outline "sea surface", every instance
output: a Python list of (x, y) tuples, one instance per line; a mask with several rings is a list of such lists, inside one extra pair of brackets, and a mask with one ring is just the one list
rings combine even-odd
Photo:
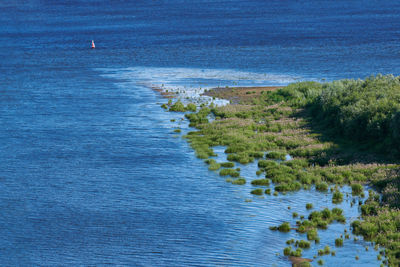
[[(179, 91), (189, 98), (200, 90), (217, 86), (252, 85), (282, 85), (301, 80), (327, 81), (344, 78), (361, 78), (378, 73), (400, 75), (400, 1), (296, 1), (184, 0), (86, 1), (7, 0), (0, 3), (0, 266), (90, 266), (108, 265), (131, 266), (290, 266), (290, 262), (282, 254), (287, 238), (305, 239), (296, 233), (283, 234), (271, 231), (267, 228), (288, 220), (293, 223), (292, 211), (307, 215), (305, 204), (312, 201), (317, 208), (332, 207), (331, 195), (310, 191), (302, 191), (277, 197), (267, 196), (261, 198), (250, 195), (250, 185), (236, 186), (226, 182), (196, 157), (182, 135), (190, 130), (182, 114), (166, 112), (159, 106), (167, 101), (150, 88), (155, 86)], [(326, 266), (377, 266), (376, 251), (363, 248), (369, 244), (362, 241), (345, 241), (344, 248), (336, 248), (336, 256), (323, 256)], [(304, 256), (310, 258), (326, 245), (334, 246), (334, 241), (348, 225), (334, 224), (320, 233), (321, 243), (304, 252)], [(351, 207), (349, 198), (340, 205), (349, 221), (359, 216), (357, 205)], [(250, 180), (254, 178), (256, 166), (241, 166), (243, 175)], [(91, 39), (95, 41), (96, 49), (90, 50)], [(224, 157), (223, 148), (218, 148), (219, 157)], [(182, 128), (183, 134), (173, 133), (176, 128)]]

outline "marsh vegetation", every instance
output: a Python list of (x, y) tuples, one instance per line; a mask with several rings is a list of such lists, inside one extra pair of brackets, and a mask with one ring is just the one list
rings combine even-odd
[[(288, 192), (314, 188), (319, 191), (328, 193), (331, 187), (333, 204), (340, 204), (344, 197), (339, 187), (349, 185), (352, 190), (352, 196), (357, 197), (362, 213), (362, 219), (352, 223), (354, 233), (385, 247), (384, 264), (395, 265), (400, 262), (400, 214), (398, 210), (400, 199), (399, 165), (396, 160), (400, 154), (400, 78), (391, 76), (377, 76), (361, 80), (344, 80), (327, 83), (307, 82), (299, 82), (277, 90), (257, 91), (257, 94), (250, 93), (235, 105), (202, 107), (195, 113), (187, 113), (185, 116), (196, 129), (185, 136), (199, 158), (208, 159), (214, 155), (213, 146), (225, 146), (228, 163), (211, 163), (208, 168), (220, 170), (220, 176), (240, 177), (240, 171), (233, 169), (235, 163), (246, 164), (257, 161), (258, 168), (256, 176), (264, 176), (250, 181), (253, 186), (264, 187), (274, 185), (274, 196)], [(311, 212), (307, 219), (301, 219), (296, 226), (298, 232), (307, 233), (307, 239), (319, 242), (318, 229), (326, 229), (333, 221), (344, 223), (346, 219), (339, 208)], [(373, 186), (383, 195), (381, 199), (373, 194), (363, 203), (364, 185)], [(169, 104), (169, 111), (194, 111), (180, 103)], [(257, 188), (250, 191), (253, 195), (271, 194), (271, 189)], [(215, 119), (211, 123), (208, 119), (210, 113)], [(312, 203), (308, 203), (306, 209), (313, 209)], [(288, 255), (298, 254), (290, 250)]]

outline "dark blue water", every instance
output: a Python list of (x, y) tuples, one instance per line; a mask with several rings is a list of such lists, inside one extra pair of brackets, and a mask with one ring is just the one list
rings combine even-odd
[[(321, 207), (329, 204), (331, 196), (308, 192), (275, 198), (257, 199), (247, 204), (244, 200), (251, 197), (249, 187), (232, 186), (207, 169), (183, 140), (171, 133), (174, 127), (187, 127), (185, 123), (171, 123), (170, 118), (180, 119), (183, 115), (165, 113), (159, 106), (164, 100), (148, 86), (154, 84), (188, 87), (201, 84), (224, 85), (242, 81), (246, 83), (283, 84), (300, 79), (362, 78), (375, 73), (400, 73), (400, 4), (396, 1), (173, 1), (70, 1), (66, 4), (33, 0), (29, 1), (1, 1), (0, 8), (0, 232), (0, 264), (7, 266), (67, 265), (94, 265), (177, 266), (194, 265), (289, 266), (287, 259), (275, 253), (281, 253), (288, 235), (271, 232), (267, 227), (291, 218), (291, 212), (285, 210), (290, 204), (305, 213), (304, 205), (312, 199)], [(350, 244), (337, 251), (337, 256), (324, 259), (330, 265), (357, 266), (376, 265), (375, 254), (367, 255), (357, 262), (353, 260), (356, 254), (361, 255), (364, 244)], [(344, 230), (337, 225), (320, 245), (330, 244)], [(348, 208), (346, 216), (357, 217), (357, 210)], [(96, 43), (96, 50), (89, 49), (92, 38)], [(314, 249), (305, 256), (316, 255)]]

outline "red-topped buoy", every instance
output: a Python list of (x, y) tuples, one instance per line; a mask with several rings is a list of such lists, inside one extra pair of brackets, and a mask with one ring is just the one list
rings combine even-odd
[(92, 41), (91, 48), (94, 49), (95, 48), (95, 44), (93, 40)]

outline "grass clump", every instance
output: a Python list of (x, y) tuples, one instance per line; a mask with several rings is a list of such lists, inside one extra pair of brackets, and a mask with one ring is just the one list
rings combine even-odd
[(310, 247), (310, 242), (309, 242), (305, 240), (300, 240), (298, 243), (298, 247), (305, 249), (311, 248)]
[(270, 159), (274, 159), (285, 160), (286, 158), (286, 153), (274, 151), (273, 151), (266, 153), (266, 158)]
[(313, 204), (311, 203), (307, 203), (306, 206), (307, 211), (308, 210), (313, 208)]
[(251, 183), (252, 185), (257, 186), (269, 186), (270, 184), (270, 180), (268, 179), (255, 179), (257, 180), (253, 180)]
[(196, 112), (197, 107), (196, 106), (195, 104), (191, 103), (190, 103), (186, 106), (185, 110), (186, 108), (186, 111)]
[(265, 194), (270, 195), (271, 195), (271, 190), (272, 189), (268, 188), (265, 190)]
[(258, 167), (263, 168), (271, 167), (275, 167), (279, 164), (277, 162), (269, 160), (259, 160), (258, 163)]
[(174, 112), (185, 112), (186, 110), (186, 109), (183, 103), (179, 100), (178, 101), (171, 105), (169, 109), (169, 111)]
[(310, 229), (307, 233), (307, 239), (310, 240), (319, 240), (319, 238), (317, 230), (313, 228), (314, 229)]
[(342, 202), (343, 200), (343, 195), (340, 191), (336, 190), (335, 190), (332, 197), (332, 203), (334, 204), (338, 204)]
[(239, 177), (240, 173), (234, 169), (221, 169), (219, 173), (220, 176), (224, 176)]
[(174, 132), (177, 133), (181, 133), (181, 129), (175, 129)]
[(279, 231), (282, 232), (289, 232), (291, 228), (289, 223), (287, 222), (285, 222), (281, 224), (278, 228)]
[(246, 179), (242, 178), (239, 178), (234, 180), (230, 183), (237, 185), (242, 185), (246, 184)]
[(236, 165), (232, 162), (223, 162), (222, 164), (221, 162), (221, 167), (230, 168), (232, 168)]
[(214, 171), (220, 169), (221, 165), (221, 164), (214, 162), (216, 163), (211, 163), (208, 168), (209, 170)]
[(251, 194), (258, 195), (262, 195), (263, 193), (263, 189), (259, 188), (253, 190), (252, 189)]
[(352, 195), (360, 195), (363, 191), (363, 186), (360, 184), (353, 184), (351, 185), (352, 191)]
[(339, 238), (335, 239), (335, 246), (337, 247), (339, 247), (343, 246), (343, 239), (342, 238)]
[(316, 190), (324, 192), (328, 191), (328, 184), (324, 182), (322, 182), (317, 184), (316, 185)]

